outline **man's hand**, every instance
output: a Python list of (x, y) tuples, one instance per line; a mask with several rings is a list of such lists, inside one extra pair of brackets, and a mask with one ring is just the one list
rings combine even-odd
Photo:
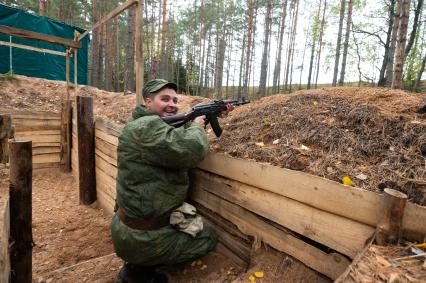
[(202, 127), (204, 128), (205, 126), (205, 122), (206, 116), (204, 115), (200, 116), (199, 116), (194, 119), (193, 122), (197, 123)]
[(230, 103), (226, 104), (227, 111), (226, 109), (226, 111), (221, 113), (219, 116), (220, 118), (224, 118), (227, 117), (228, 113), (232, 111), (233, 109), (234, 111), (234, 106), (231, 104)]

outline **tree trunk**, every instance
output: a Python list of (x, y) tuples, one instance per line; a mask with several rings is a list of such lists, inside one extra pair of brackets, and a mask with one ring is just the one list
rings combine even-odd
[(225, 56), (226, 48), (226, 41), (222, 38), (220, 38), (219, 41), (217, 53), (217, 57), (215, 69), (215, 94), (217, 99), (221, 99), (222, 95), (222, 88), (223, 72), (223, 68)]
[(293, 91), (292, 90), (292, 85), (293, 71), (294, 63), (293, 65), (294, 60), (295, 46), (295, 40), (297, 32), (298, 13), (299, 5), (300, 1), (299, 0), (295, 0), (297, 1), (296, 5), (296, 9), (294, 23), (292, 34), (291, 52), (290, 65), (290, 71), (289, 92)]
[[(253, 26), (254, 4), (254, 0), (249, 0), (248, 3), (248, 13), (247, 34), (247, 47), (246, 52), (247, 56), (246, 57), (245, 68), (243, 84), (243, 93), (245, 97), (248, 97), (249, 74), (250, 72), (249, 68), (250, 66), (250, 57), (252, 45), (253, 30)], [(241, 74), (242, 68), (239, 75), (242, 76), (242, 72)], [(239, 93), (238, 97), (240, 97), (240, 89), (238, 93)], [(241, 67), (243, 63), (241, 61)], [(244, 57), (240, 58), (243, 59)]]
[[(307, 89), (311, 89), (312, 74), (314, 62), (316, 47), (317, 33), (316, 28), (316, 24), (314, 24), (312, 28), (313, 29), (312, 34), (312, 45), (310, 62), (309, 69), (308, 78)], [(314, 20), (315, 22), (318, 21), (319, 21), (319, 17), (321, 10), (322, 4), (322, 0), (320, 0), (320, 2), (318, 6), (318, 9), (317, 14)]]
[(322, 48), (322, 41), (324, 33), (325, 21), (325, 15), (327, 4), (327, 0), (325, 0), (324, 3), (324, 7), (323, 12), (320, 29), (319, 42), (319, 48), (317, 57), (317, 61), (315, 83), (315, 88), (317, 88), (318, 79), (319, 73), (320, 64)]
[(401, 0), (397, 0), (396, 5), (396, 10), (394, 14), (394, 20), (392, 29), (392, 33), (390, 45), (389, 49), (388, 60), (386, 68), (386, 86), (390, 87), (392, 83), (393, 74), (394, 68), (394, 61), (395, 53), (397, 38), (399, 24), (400, 20), (401, 8)]
[[(92, 52), (91, 53), (91, 85), (98, 87), (99, 85), (99, 56), (100, 58), (99, 49), (99, 29), (95, 29), (93, 32), (92, 36), (91, 47)], [(97, 0), (92, 0), (92, 24), (95, 24), (98, 20), (99, 18), (98, 13)]]
[(407, 57), (413, 45), (415, 38), (416, 38), (417, 30), (423, 5), (424, 0), (418, 0), (416, 9), (415, 10), (415, 14), (413, 23), (413, 27), (411, 32), (410, 37), (405, 50), (405, 57)]
[(108, 36), (106, 38), (106, 49), (105, 70), (105, 90), (110, 91), (114, 90), (113, 89), (113, 61), (115, 56), (114, 49), (114, 34), (113, 29), (114, 22), (111, 20), (107, 22), (106, 27)]
[(406, 40), (408, 23), (410, 10), (409, 11), (410, 4), (410, 0), (401, 0), (401, 11), (400, 24), (398, 30), (398, 35), (396, 51), (395, 62), (395, 67), (392, 82), (392, 89), (401, 89), (403, 86), (403, 71)]
[(426, 54), (425, 54), (422, 61), (421, 67), (418, 73), (417, 74), (416, 83), (415, 81), (414, 90), (416, 90), (417, 91), (419, 87), (422, 75), (425, 69), (426, 61)]
[(260, 98), (265, 97), (266, 93), (266, 80), (267, 76), (268, 60), (269, 38), (271, 31), (271, 26), (272, 20), (271, 16), (272, 10), (272, 0), (268, 0), (267, 3), (267, 8), (265, 16), (265, 22), (264, 39), (263, 50), (261, 66), (261, 70), (259, 86), (259, 96)]
[(166, 44), (166, 40), (167, 22), (166, 18), (167, 8), (167, 0), (163, 0), (162, 15), (162, 22), (161, 43), (161, 53), (160, 70), (159, 74), (160, 78), (167, 79), (167, 65)]
[(208, 43), (206, 61), (206, 65), (204, 75), (204, 87), (205, 91), (204, 95), (206, 98), (208, 94), (209, 80), (209, 67), (211, 51), (211, 32), (208, 32)]
[[(246, 42), (246, 32), (244, 32), (243, 39), (243, 45), (241, 49), (241, 58), (240, 62), (239, 79), (239, 83), (237, 93), (238, 100), (239, 99), (241, 98), (241, 84), (243, 75), (244, 63), (245, 50), (246, 50), (245, 46)], [(248, 92), (247, 94), (243, 93), (244, 97), (248, 97)]]
[(349, 0), (348, 5), (346, 28), (345, 39), (343, 51), (342, 64), (340, 73), (339, 86), (343, 86), (345, 74), (347, 56), (349, 43), (349, 39), (351, 27), (352, 16), (353, 0)]
[(307, 49), (309, 38), (310, 23), (309, 22), (306, 32), (305, 42), (303, 51), (302, 60), (300, 75), (299, 82), (299, 91), (302, 88), (301, 85), (303, 71), (304, 69), (304, 65), (305, 53)]
[(395, 1), (397, 0), (390, 0), (389, 9), (389, 20), (387, 34), (385, 45), (384, 44), (385, 51), (382, 63), (380, 70), (379, 78), (378, 82), (378, 86), (385, 86), (386, 84), (386, 80), (385, 75), (388, 61), (390, 44), (392, 32), (393, 22), (394, 24), (395, 8)]
[(285, 22), (287, 11), (287, 0), (283, 0), (282, 3), (281, 22), (280, 27), (279, 38), (278, 51), (276, 63), (274, 69), (273, 80), (272, 93), (273, 95), (277, 93), (277, 88), (279, 92), (279, 85), (276, 84), (280, 84), (279, 83), (279, 79), (281, 71), (281, 65), (282, 47), (284, 34), (285, 26)]
[(203, 70), (205, 51), (205, 46), (206, 34), (204, 31), (204, 20), (205, 22), (204, 15), (204, 0), (201, 0), (200, 9), (200, 29), (199, 27), (200, 33), (199, 46), (200, 50), (199, 55), (199, 68), (198, 73), (199, 79), (198, 77), (197, 95), (200, 95), (203, 82), (203, 75), (202, 77)]
[(336, 86), (337, 82), (338, 71), (340, 58), (340, 53), (341, 43), (343, 24), (345, 10), (345, 6), (346, 0), (341, 0), (340, 9), (340, 13), (339, 26), (337, 39), (335, 56), (334, 69), (332, 86)]
[(126, 90), (135, 92), (135, 87), (134, 64), (134, 55), (135, 51), (134, 46), (134, 38), (135, 16), (135, 8), (134, 6), (128, 9), (127, 28), (127, 39), (126, 58), (125, 63), (124, 90)]

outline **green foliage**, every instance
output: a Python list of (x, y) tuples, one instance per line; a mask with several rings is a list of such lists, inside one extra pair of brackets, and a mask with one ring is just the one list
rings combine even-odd
[(2, 87), (5, 83), (6, 82), (11, 82), (15, 81), (15, 82), (19, 81), (19, 78), (12, 72), (14, 71), (8, 71), (8, 72), (4, 74), (0, 74), (0, 87)]

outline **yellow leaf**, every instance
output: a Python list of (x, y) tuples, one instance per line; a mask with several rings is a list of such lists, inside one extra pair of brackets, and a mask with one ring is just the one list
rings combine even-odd
[(426, 243), (422, 243), (420, 244), (416, 244), (415, 247), (422, 248), (426, 248)]
[(254, 273), (255, 277), (259, 278), (263, 278), (264, 276), (264, 272), (259, 272), (261, 271), (257, 272)]
[(275, 145), (279, 143), (280, 141), (281, 140), (277, 139), (273, 141), (274, 146)]
[(262, 142), (258, 142), (260, 143), (255, 143), (255, 145), (260, 147), (264, 147), (264, 143)]
[(252, 282), (256, 281), (255, 280), (255, 277), (252, 275), (249, 276), (249, 281)]
[(348, 176), (344, 176), (342, 179), (342, 183), (345, 185), (349, 186), (353, 186), (354, 184), (350, 177)]

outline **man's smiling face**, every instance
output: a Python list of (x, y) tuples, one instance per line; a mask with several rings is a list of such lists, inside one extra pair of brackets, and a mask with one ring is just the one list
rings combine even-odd
[(146, 98), (145, 102), (148, 109), (152, 112), (162, 117), (167, 116), (171, 116), (176, 114), (178, 110), (178, 98), (175, 90), (170, 88), (166, 87)]

